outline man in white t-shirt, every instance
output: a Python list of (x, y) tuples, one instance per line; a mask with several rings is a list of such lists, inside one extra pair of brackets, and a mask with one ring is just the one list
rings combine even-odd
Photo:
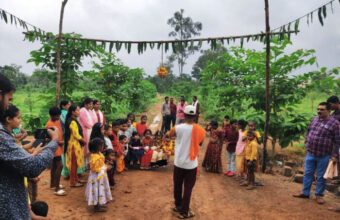
[[(205, 129), (194, 123), (196, 116), (196, 108), (191, 105), (187, 105), (184, 110), (185, 120), (184, 124), (177, 125), (171, 129), (167, 134), (171, 137), (176, 137), (174, 168), (173, 180), (174, 182), (174, 188), (175, 208), (172, 210), (180, 213), (178, 217), (183, 218), (194, 217), (195, 214), (189, 210), (191, 194), (196, 181), (197, 168), (198, 164), (198, 158), (199, 148), (204, 139), (206, 133)], [(184, 185), (184, 191), (182, 194), (183, 183)]]

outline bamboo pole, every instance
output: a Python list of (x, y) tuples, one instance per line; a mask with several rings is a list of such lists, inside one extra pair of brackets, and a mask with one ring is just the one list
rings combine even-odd
[(262, 172), (265, 172), (266, 168), (267, 156), (267, 144), (268, 134), (270, 119), (270, 35), (269, 13), (269, 5), (268, 0), (265, 0), (265, 14), (266, 34), (266, 84), (266, 88), (265, 92), (266, 98), (266, 118), (264, 130), (263, 152), (263, 157)]
[(56, 63), (57, 71), (57, 78), (56, 91), (56, 95), (55, 106), (58, 106), (59, 101), (60, 97), (61, 83), (61, 72), (60, 57), (61, 43), (62, 37), (61, 39), (62, 33), (62, 29), (64, 10), (65, 6), (68, 0), (64, 0), (62, 3), (60, 15), (59, 30), (59, 34), (57, 48), (57, 65)]

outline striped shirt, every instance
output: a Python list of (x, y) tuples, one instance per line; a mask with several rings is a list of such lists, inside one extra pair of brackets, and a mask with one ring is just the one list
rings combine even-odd
[(329, 117), (321, 121), (318, 116), (312, 119), (312, 120), (309, 126), (308, 131), (305, 142), (306, 148), (308, 153), (314, 156), (318, 156), (322, 157), (324, 156), (331, 155), (337, 158), (338, 156), (338, 152), (340, 144), (340, 125), (338, 121), (333, 117)]

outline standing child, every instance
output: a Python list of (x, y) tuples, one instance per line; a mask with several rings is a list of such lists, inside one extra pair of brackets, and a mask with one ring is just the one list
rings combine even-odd
[(113, 149), (108, 149), (104, 151), (105, 157), (105, 164), (109, 167), (111, 167), (111, 169), (108, 168), (107, 170), (107, 174), (111, 190), (112, 190), (115, 184), (114, 177), (114, 175), (116, 167), (117, 152), (114, 152)]
[(247, 121), (246, 123), (246, 121), (241, 119), (241, 120), (238, 121), (239, 133), (238, 140), (236, 146), (235, 155), (236, 153), (236, 166), (239, 180), (241, 181), (244, 177), (246, 173), (245, 170), (245, 159), (244, 150), (246, 142), (245, 139), (247, 138), (243, 136), (246, 132)]
[(136, 128), (137, 131), (141, 137), (143, 136), (146, 129), (148, 129), (147, 125), (146, 124), (147, 120), (147, 116), (146, 115), (142, 115), (141, 118), (141, 122), (139, 123), (137, 123)]
[[(248, 122), (248, 129), (249, 131), (253, 131), (255, 135), (255, 139), (257, 140), (258, 144), (260, 144), (261, 140), (260, 141), (261, 136), (259, 132), (257, 131), (256, 130), (256, 125), (255, 121), (252, 121), (252, 120)], [(244, 132), (246, 133), (242, 136), (247, 137), (247, 131)]]
[(110, 136), (112, 136), (112, 130), (111, 126), (110, 126), (107, 124), (105, 124), (104, 127), (104, 136), (105, 144), (107, 148), (107, 149), (111, 149), (113, 150), (112, 142), (111, 141)]
[(111, 196), (110, 186), (107, 175), (106, 170), (113, 168), (109, 165), (105, 165), (105, 158), (102, 152), (104, 148), (104, 141), (99, 138), (95, 138), (90, 141), (89, 145), (90, 155), (90, 163), (89, 161), (90, 168), (90, 172), (86, 189), (86, 198), (89, 206), (94, 205), (94, 210), (99, 212), (103, 212), (107, 211), (105, 204), (111, 200), (112, 200), (112, 194)]
[(124, 135), (120, 135), (119, 138), (119, 142), (117, 150), (117, 165), (116, 169), (119, 174), (125, 170), (125, 163), (124, 159), (126, 155), (124, 149), (125, 144), (126, 146), (127, 141), (127, 137)]
[(229, 117), (227, 114), (224, 118), (223, 122), (222, 123), (222, 129), (225, 130), (231, 127), (231, 124), (229, 122)]
[(221, 155), (223, 141), (224, 131), (218, 128), (218, 122), (215, 120), (213, 120), (207, 125), (206, 130), (211, 132), (210, 133), (209, 144), (208, 144), (206, 152), (202, 165), (202, 167), (205, 167), (206, 171), (211, 172), (220, 173), (222, 168)]
[[(66, 195), (66, 192), (62, 189), (64, 188), (60, 183), (60, 179), (63, 165), (62, 164), (61, 156), (63, 153), (63, 147), (64, 143), (63, 136), (64, 135), (60, 135), (59, 134), (58, 147), (54, 155), (54, 157), (52, 162), (51, 173), (50, 188), (55, 190), (54, 194), (58, 196), (62, 196)], [(49, 112), (50, 118), (46, 124), (46, 128), (52, 127), (56, 127), (58, 129), (59, 133), (60, 134), (63, 132), (60, 119), (61, 111), (58, 107), (53, 107), (49, 109)]]
[(225, 129), (225, 138), (227, 145), (227, 149), (226, 153), (228, 162), (228, 170), (225, 172), (223, 173), (230, 177), (234, 176), (236, 171), (235, 165), (236, 167), (235, 160), (235, 152), (237, 141), (238, 141), (239, 133), (237, 129), (237, 121), (235, 120), (231, 120), (230, 123), (230, 127)]
[(248, 173), (247, 178), (247, 182), (241, 184), (241, 186), (247, 186), (247, 190), (250, 190), (254, 189), (255, 178), (255, 174), (253, 173), (257, 170), (258, 164), (258, 143), (256, 139), (256, 133), (253, 131), (248, 130), (247, 135), (247, 141), (245, 147), (245, 156), (247, 172)]
[(153, 153), (153, 151), (151, 148), (153, 145), (152, 132), (150, 129), (146, 129), (144, 133), (144, 137), (142, 138), (142, 142), (144, 150), (144, 154), (142, 158), (141, 159), (141, 169), (150, 169), (150, 165)]

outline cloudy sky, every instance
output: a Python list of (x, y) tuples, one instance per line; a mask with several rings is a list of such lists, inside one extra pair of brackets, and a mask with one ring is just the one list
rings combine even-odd
[[(202, 22), (203, 26), (201, 37), (213, 37), (257, 33), (265, 29), (264, 16), (264, 0), (258, 0), (118, 0), (69, 0), (65, 8), (63, 32), (75, 32), (89, 38), (97, 38), (115, 40), (162, 40), (169, 39), (168, 34), (172, 29), (167, 25), (167, 21), (177, 10), (184, 9), (186, 16), (190, 16), (193, 20)], [(314, 22), (309, 28), (305, 21), (301, 21), (300, 32), (297, 36), (292, 36), (293, 44), (289, 49), (290, 51), (302, 48), (307, 49), (316, 49), (316, 54), (319, 66), (325, 66), (331, 68), (340, 66), (340, 5), (337, 0), (334, 5), (334, 14), (329, 10), (323, 28), (317, 20), (317, 14), (314, 14)], [(61, 0), (0, 0), (0, 8), (6, 10), (22, 19), (47, 31), (58, 33), (58, 28)], [(22, 29), (5, 23), (0, 19), (0, 65), (20, 64), (24, 73), (30, 75), (35, 68), (34, 64), (25, 62), (30, 57), (29, 52), (40, 47), (40, 43), (30, 43), (23, 40)], [(269, 0), (270, 8), (270, 19), (271, 28), (274, 28), (297, 18), (316, 8), (330, 0)], [(142, 67), (148, 75), (154, 75), (161, 60), (161, 52), (153, 48), (140, 56), (135, 48), (129, 55), (122, 49), (117, 55), (126, 65), (132, 68)], [(190, 57), (184, 69), (184, 73), (190, 73), (192, 66), (198, 58), (199, 53)], [(245, 48), (260, 48), (264, 45), (256, 43), (245, 43)], [(84, 59), (84, 69), (91, 68), (90, 60)], [(166, 54), (170, 56), (170, 51)]]

